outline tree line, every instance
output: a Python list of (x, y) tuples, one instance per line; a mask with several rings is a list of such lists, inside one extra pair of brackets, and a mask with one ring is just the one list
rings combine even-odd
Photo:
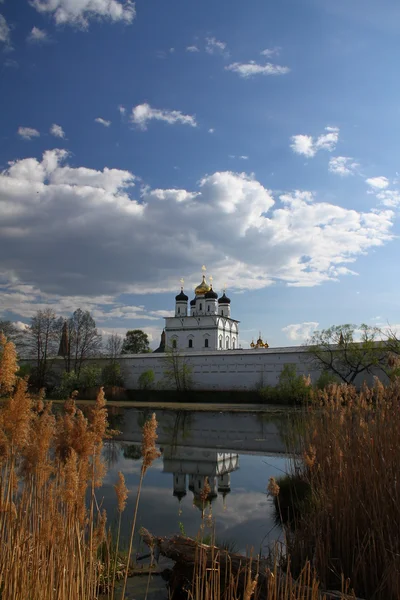
[(0, 320), (0, 331), (15, 344), (19, 357), (33, 359), (35, 365), (30, 378), (36, 388), (41, 388), (47, 385), (56, 357), (63, 357), (66, 373), (74, 373), (79, 378), (84, 362), (91, 358), (105, 356), (114, 362), (119, 355), (151, 352), (148, 335), (141, 330), (128, 330), (124, 338), (114, 333), (107, 337), (105, 342), (97, 328), (95, 320), (89, 310), (76, 309), (68, 319), (60, 317), (50, 308), (45, 308), (36, 312), (25, 329), (20, 330), (12, 321)]

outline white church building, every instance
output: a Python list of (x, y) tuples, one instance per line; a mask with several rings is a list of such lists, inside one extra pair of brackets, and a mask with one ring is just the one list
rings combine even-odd
[(190, 302), (182, 287), (180, 292), (175, 299), (175, 316), (165, 318), (165, 345), (185, 352), (196, 351), (235, 350), (239, 348), (239, 321), (231, 318), (231, 300), (227, 297), (225, 291), (219, 298), (212, 286), (212, 277), (208, 284), (204, 273), (202, 281), (194, 290), (195, 296)]

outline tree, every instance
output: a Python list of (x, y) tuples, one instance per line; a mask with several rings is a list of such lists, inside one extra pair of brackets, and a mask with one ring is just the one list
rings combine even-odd
[(141, 330), (137, 329), (135, 330), (129, 330), (126, 332), (126, 336), (123, 343), (121, 354), (132, 354), (147, 353), (151, 351), (149, 346), (149, 342), (148, 335)]
[(36, 363), (34, 371), (32, 375), (35, 385), (39, 388), (45, 387), (48, 382), (48, 378), (50, 373), (54, 358), (56, 357), (61, 331), (63, 323), (62, 319), (58, 318), (52, 309), (48, 308), (44, 310), (38, 310), (36, 314), (32, 319), (26, 334), (26, 340), (27, 346), (36, 359)]
[(181, 354), (177, 348), (166, 347), (165, 359), (166, 367), (164, 371), (164, 375), (168, 383), (176, 388), (177, 391), (186, 391), (192, 388), (193, 383), (192, 380), (192, 368), (188, 364), (185, 356)]
[(107, 355), (107, 357), (111, 359), (111, 362), (115, 362), (117, 358), (118, 358), (122, 351), (123, 340), (121, 336), (113, 332), (107, 339), (105, 347), (105, 351)]
[(25, 331), (17, 326), (12, 322), (8, 320), (0, 320), (0, 333), (3, 333), (7, 339), (13, 342), (16, 348), (19, 355), (23, 354), (25, 346)]
[(83, 364), (87, 359), (96, 356), (100, 354), (102, 345), (102, 339), (97, 330), (95, 321), (89, 311), (84, 311), (78, 308), (68, 321), (68, 347), (67, 355), (65, 356), (67, 372), (74, 370), (79, 377), (80, 372)]
[[(314, 363), (317, 367), (334, 374), (342, 381), (348, 383), (354, 383), (356, 377), (362, 373), (376, 373), (377, 369), (387, 374), (388, 370), (387, 366), (388, 348), (380, 338), (380, 329), (363, 324), (358, 327), (350, 324), (339, 326), (334, 326), (321, 331), (316, 331), (307, 343), (308, 351)], [(355, 339), (357, 333), (360, 340)]]

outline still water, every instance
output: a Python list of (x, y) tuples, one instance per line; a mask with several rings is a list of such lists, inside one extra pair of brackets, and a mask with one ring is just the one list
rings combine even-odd
[[(275, 523), (272, 501), (265, 495), (269, 476), (279, 477), (288, 470), (288, 459), (285, 455), (284, 435), (290, 416), (283, 414), (277, 416), (270, 413), (155, 410), (158, 423), (158, 443), (162, 455), (146, 473), (140, 504), (137, 526), (137, 532), (142, 525), (155, 535), (171, 535), (184, 531), (186, 535), (197, 536), (201, 523), (201, 507), (200, 494), (206, 476), (212, 489), (209, 499), (215, 524), (217, 542), (233, 544), (235, 551), (244, 552), (252, 547), (257, 552), (266, 552), (268, 544), (279, 538), (280, 532)], [(141, 427), (153, 411), (149, 409), (124, 408), (117, 410), (111, 417), (112, 426), (121, 430), (117, 440), (106, 444), (104, 453), (108, 469), (103, 485), (98, 494), (99, 501), (107, 511), (109, 524), (116, 523), (117, 515), (114, 487), (119, 470), (123, 473), (130, 493), (127, 508), (122, 519), (122, 534), (126, 541), (129, 534), (141, 465), (140, 447), (141, 441)]]

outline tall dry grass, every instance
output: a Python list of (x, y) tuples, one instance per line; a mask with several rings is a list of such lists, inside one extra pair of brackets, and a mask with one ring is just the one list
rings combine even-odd
[(292, 563), (298, 573), (308, 559), (312, 562), (325, 589), (339, 588), (342, 577), (349, 578), (357, 596), (377, 600), (399, 600), (400, 591), (400, 380), (393, 381), (386, 389), (377, 378), (372, 389), (365, 386), (359, 393), (350, 385), (331, 385), (319, 394), (306, 416), (302, 427), (303, 451), (303, 463), (300, 468), (297, 462), (297, 473), (309, 486), (310, 493), (307, 504), (303, 506), (302, 515), (288, 531), (287, 541)]
[(102, 583), (104, 566), (98, 558), (98, 549), (104, 541), (106, 518), (96, 505), (95, 489), (101, 485), (104, 469), (101, 455), (103, 440), (107, 435), (108, 427), (104, 395), (100, 392), (87, 419), (71, 399), (66, 402), (63, 416), (54, 417), (50, 403), (45, 404), (42, 397), (33, 399), (28, 393), (26, 380), (15, 378), (17, 371), (16, 354), (12, 344), (2, 338), (0, 360), (0, 390), (8, 394), (0, 408), (0, 584), (2, 598), (42, 600), (54, 599), (91, 599), (97, 596)]

